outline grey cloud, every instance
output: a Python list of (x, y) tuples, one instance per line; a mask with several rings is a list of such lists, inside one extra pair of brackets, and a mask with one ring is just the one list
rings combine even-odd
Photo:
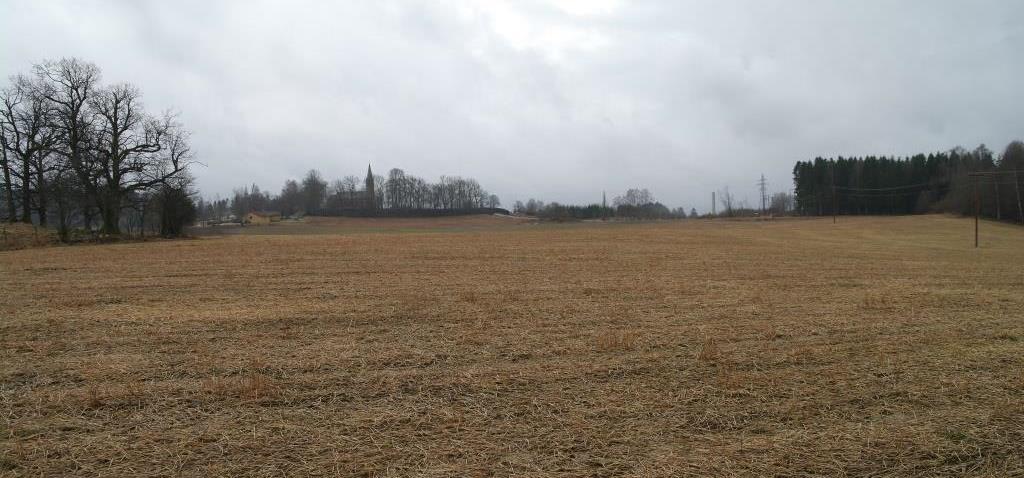
[(754, 199), (754, 181), (763, 171), (777, 191), (789, 187), (792, 162), (818, 155), (905, 154), (984, 142), (995, 149), (1024, 134), (1018, 105), (1022, 104), (1020, 51), (1024, 41), (1020, 18), (1024, 5), (1007, 1), (822, 2), (818, 1), (666, 1), (566, 3), (562, 0), (511, 2), (158, 2), (81, 1), (47, 2), (4, 0), (0, 22), (0, 75), (12, 75), (47, 57), (77, 56), (99, 64), (107, 81), (129, 81), (140, 86), (151, 109), (174, 108), (193, 133), (194, 148), (208, 166), (196, 171), (202, 191), (209, 196), (251, 181), (275, 191), (284, 179), (316, 167), (329, 177), (360, 173), (370, 161), (378, 172), (394, 166), (430, 178), (449, 173), (476, 177), (506, 202), (531, 197), (568, 202), (594, 201), (632, 186), (644, 186), (667, 204), (707, 209), (709, 192), (727, 185), (741, 198)]

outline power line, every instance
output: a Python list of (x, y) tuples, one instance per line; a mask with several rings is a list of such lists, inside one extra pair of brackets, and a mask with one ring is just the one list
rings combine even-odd
[(872, 194), (846, 193), (842, 194), (842, 197), (872, 198), (879, 198), (896, 197), (918, 195), (921, 193), (927, 191), (912, 191), (910, 192), (894, 193), (876, 194)]
[(902, 186), (898, 186), (882, 188), (862, 188), (852, 187), (834, 186), (835, 189), (845, 190), (868, 191), (887, 191), (905, 189), (915, 188), (922, 187), (935, 187), (940, 186), (930, 183), (922, 183), (918, 184)]
[(1019, 174), (1024, 174), (1024, 170), (1010, 170), (1006, 171), (984, 171), (972, 172), (968, 173), (968, 176), (993, 176), (1005, 174), (1012, 174), (1016, 175)]

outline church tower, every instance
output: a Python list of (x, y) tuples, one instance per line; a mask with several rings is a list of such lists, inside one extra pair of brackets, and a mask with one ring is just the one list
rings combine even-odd
[(365, 182), (366, 204), (366, 208), (372, 210), (377, 210), (374, 178), (371, 166), (368, 164), (368, 170)]

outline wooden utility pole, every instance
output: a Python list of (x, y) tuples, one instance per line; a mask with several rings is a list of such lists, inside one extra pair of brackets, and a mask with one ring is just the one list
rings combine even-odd
[(712, 195), (712, 217), (714, 217), (717, 215), (716, 210), (716, 202), (715, 193), (713, 190)]
[[(998, 182), (1001, 175), (1008, 175), (1013, 172), (1014, 177), (1018, 211), (1018, 219), (1024, 222), (1024, 204), (1021, 199), (1019, 175), (1021, 170), (1014, 170), (1012, 171), (998, 171), (976, 172), (968, 173), (968, 176), (974, 178), (975, 212), (975, 247), (978, 248), (978, 237), (979, 221), (981, 210), (981, 205), (979, 184), (981, 177), (991, 177), (994, 181)], [(999, 210), (997, 206), (997, 218), (999, 214)], [(997, 196), (997, 205), (999, 201)]]

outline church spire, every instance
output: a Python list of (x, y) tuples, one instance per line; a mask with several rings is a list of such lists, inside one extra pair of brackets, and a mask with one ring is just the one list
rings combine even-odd
[(366, 179), (365, 178), (366, 207), (371, 210), (376, 210), (376, 199), (374, 179), (372, 168), (368, 163), (368, 169)]

